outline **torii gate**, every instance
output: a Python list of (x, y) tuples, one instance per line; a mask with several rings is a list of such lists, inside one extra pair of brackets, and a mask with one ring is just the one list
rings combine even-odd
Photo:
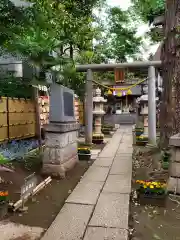
[(145, 62), (136, 62), (128, 63), (106, 64), (99, 64), (77, 65), (76, 67), (76, 71), (81, 72), (87, 72), (86, 81), (86, 92), (85, 115), (85, 140), (87, 144), (91, 144), (92, 142), (93, 126), (93, 100), (92, 102), (93, 96), (93, 92), (92, 94), (93, 86), (93, 72), (102, 71), (112, 71), (115, 69), (119, 68), (123, 69), (142, 68), (148, 69), (148, 127), (149, 143), (155, 145), (156, 145), (156, 79), (155, 68), (157, 67), (161, 67), (161, 61), (147, 61)]

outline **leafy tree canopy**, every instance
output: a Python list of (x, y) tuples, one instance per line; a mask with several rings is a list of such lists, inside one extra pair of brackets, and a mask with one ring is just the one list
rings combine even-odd
[[(26, 57), (36, 64), (40, 66), (43, 72), (49, 69), (53, 66), (61, 65), (65, 66), (63, 71), (64, 77), (62, 83), (76, 90), (80, 93), (84, 85), (84, 75), (81, 73), (76, 73), (72, 65), (74, 62), (79, 63), (106, 63), (111, 60), (118, 61), (126, 61), (128, 57), (133, 57), (139, 50), (141, 43), (141, 38), (137, 37), (135, 28), (131, 26), (129, 13), (116, 7), (113, 8), (107, 7), (107, 18), (103, 21), (93, 14), (93, 9), (100, 7), (104, 4), (105, 0), (63, 0), (59, 1), (55, 0), (29, 0), (32, 5), (26, 8), (22, 7), (18, 8), (14, 6), (10, 0), (2, 0), (0, 4), (0, 47), (10, 52), (20, 54)], [(108, 73), (96, 77), (113, 78), (113, 75)]]
[(134, 7), (132, 7), (140, 18), (145, 22), (153, 23), (154, 17), (158, 16), (163, 14), (165, 10), (165, 0), (132, 0), (133, 6)]
[(123, 62), (127, 60), (128, 57), (133, 57), (134, 55), (135, 54), (139, 52), (139, 48), (141, 44), (141, 38), (136, 36), (136, 29), (132, 27), (130, 19), (128, 12), (124, 11), (117, 7), (113, 7), (108, 10), (107, 26), (107, 36), (108, 42), (106, 52), (106, 56), (110, 59), (114, 59), (119, 62)]

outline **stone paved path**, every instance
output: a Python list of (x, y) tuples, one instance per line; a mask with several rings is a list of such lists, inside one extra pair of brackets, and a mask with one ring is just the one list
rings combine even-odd
[(43, 237), (42, 240), (128, 240), (128, 225), (129, 203), (131, 188), (132, 160), (132, 126), (123, 126), (115, 132), (112, 138), (107, 144), (94, 163), (87, 171), (70, 196), (52, 224)]

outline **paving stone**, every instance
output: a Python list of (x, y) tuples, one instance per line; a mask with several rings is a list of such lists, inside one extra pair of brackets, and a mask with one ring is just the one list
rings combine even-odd
[(103, 192), (116, 193), (129, 193), (130, 195), (131, 189), (131, 177), (126, 174), (127, 175), (109, 175), (105, 184), (104, 189), (103, 187)]
[(131, 154), (132, 156), (133, 150), (134, 149), (127, 148), (123, 147), (125, 148), (118, 149), (118, 150), (116, 154), (116, 155), (124, 153), (125, 154)]
[(114, 157), (114, 156), (116, 153), (118, 146), (112, 146), (111, 148), (111, 146), (107, 148), (102, 151), (99, 155), (99, 157), (102, 157), (100, 158), (105, 157)]
[(129, 158), (119, 160), (117, 159), (119, 158), (115, 159), (111, 168), (110, 173), (111, 174), (127, 174), (129, 176), (133, 175), (132, 174), (132, 160), (129, 160)]
[(127, 194), (107, 193), (101, 193), (96, 206), (92, 217), (89, 224), (90, 226), (109, 227), (119, 228), (128, 229), (128, 220), (129, 200), (129, 195)]
[(82, 239), (84, 232), (88, 222), (93, 210), (93, 206), (89, 205), (71, 204), (65, 204), (50, 227), (42, 238), (41, 240), (78, 240)]
[(113, 157), (109, 157), (111, 158), (98, 158), (94, 163), (94, 165), (104, 167), (110, 167), (112, 165), (113, 161)]
[(89, 181), (100, 182), (105, 182), (106, 179), (109, 171), (109, 168), (105, 167), (102, 167), (96, 166), (94, 163), (87, 171), (84, 175), (82, 179), (80, 180), (83, 181), (87, 181), (85, 180)]
[(121, 153), (123, 154), (117, 154), (114, 159), (114, 162), (119, 161), (117, 162), (121, 161), (124, 161), (125, 160), (129, 162), (132, 162), (132, 154), (127, 154)]
[(116, 155), (114, 159), (115, 163), (117, 160), (118, 162), (121, 161), (125, 160), (131, 162), (132, 162), (132, 154), (121, 154), (123, 153), (119, 154), (121, 153), (117, 154)]
[(102, 182), (93, 182), (81, 181), (76, 187), (66, 201), (66, 203), (73, 203), (86, 204), (95, 205), (99, 196), (99, 195), (104, 183)]
[(109, 228), (95, 227), (88, 227), (85, 235), (84, 240), (127, 240), (128, 238), (128, 231), (124, 229)]

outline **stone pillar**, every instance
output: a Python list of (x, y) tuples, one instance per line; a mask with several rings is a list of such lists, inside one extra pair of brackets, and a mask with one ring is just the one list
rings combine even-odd
[(88, 69), (87, 73), (86, 86), (85, 103), (85, 140), (86, 144), (92, 144), (93, 125), (93, 85), (92, 87), (93, 74), (91, 69)]
[(156, 79), (155, 70), (154, 66), (150, 66), (148, 72), (148, 123), (149, 129), (148, 133), (149, 139), (149, 144), (157, 145), (156, 144)]
[(77, 138), (79, 126), (79, 124), (75, 123), (51, 123), (47, 125), (45, 125), (45, 147), (43, 157), (43, 164), (42, 173), (46, 175), (50, 175), (54, 177), (64, 178), (66, 174), (67, 171), (73, 168), (76, 163), (78, 162), (77, 147)]
[(170, 138), (169, 144), (171, 147), (171, 158), (170, 163), (169, 176), (168, 187), (168, 191), (171, 192), (175, 193), (180, 194), (180, 134), (176, 134)]

